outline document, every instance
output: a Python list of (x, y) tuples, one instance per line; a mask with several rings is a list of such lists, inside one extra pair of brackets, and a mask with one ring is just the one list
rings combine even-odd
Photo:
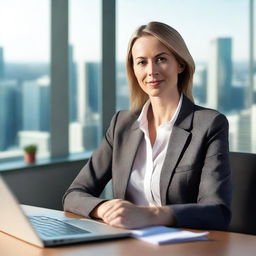
[(153, 227), (148, 227), (140, 229), (132, 230), (132, 236), (137, 239), (138, 239), (157, 245), (172, 243), (184, 242), (193, 241), (203, 240), (207, 240), (206, 236), (210, 233), (208, 232), (202, 232), (198, 233), (179, 229), (162, 226), (151, 226)]

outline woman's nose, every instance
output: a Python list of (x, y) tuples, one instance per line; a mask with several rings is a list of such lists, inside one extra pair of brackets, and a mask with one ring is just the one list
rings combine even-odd
[(149, 63), (148, 66), (148, 75), (151, 76), (158, 75), (159, 74), (158, 70), (157, 65), (153, 63)]

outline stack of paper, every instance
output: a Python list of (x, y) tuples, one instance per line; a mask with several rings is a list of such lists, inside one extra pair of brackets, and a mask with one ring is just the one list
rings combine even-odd
[(132, 230), (132, 236), (135, 238), (157, 245), (171, 243), (183, 242), (192, 241), (203, 240), (207, 240), (206, 235), (210, 234), (208, 233), (210, 232), (201, 232), (199, 233), (172, 228), (167, 227), (163, 226), (156, 226), (152, 227), (148, 227), (142, 229)]

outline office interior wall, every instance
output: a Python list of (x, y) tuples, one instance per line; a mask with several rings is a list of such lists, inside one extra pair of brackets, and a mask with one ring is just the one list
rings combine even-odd
[[(59, 210), (63, 210), (62, 203), (62, 199), (63, 195), (74, 179), (85, 164), (86, 164), (87, 160), (74, 160), (72, 161), (66, 161), (57, 163), (53, 163), (42, 166), (33, 166), (22, 169), (14, 170), (10, 170), (5, 172), (1, 172), (1, 175), (9, 186), (15, 195), (18, 199), (19, 203), (24, 204), (53, 209)], [(112, 191), (112, 185), (111, 180), (106, 186), (100, 197), (109, 199), (113, 198)]]
[(42, 166), (35, 166), (17, 170), (2, 172), (1, 174), (21, 204), (24, 204), (36, 206), (49, 208), (53, 209), (62, 210), (62, 197), (64, 193), (76, 176), (85, 163), (85, 160), (80, 160), (78, 161), (74, 161), (58, 163)]

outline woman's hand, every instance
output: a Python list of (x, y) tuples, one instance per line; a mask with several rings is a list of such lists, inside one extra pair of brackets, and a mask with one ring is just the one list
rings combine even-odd
[(167, 207), (143, 207), (137, 206), (127, 201), (120, 199), (115, 199), (106, 201), (101, 204), (95, 208), (91, 215), (94, 217), (100, 218), (106, 223), (112, 226), (130, 229), (139, 228), (147, 226), (160, 225), (166, 225), (170, 226), (175, 224), (175, 219), (173, 214), (171, 208)]

